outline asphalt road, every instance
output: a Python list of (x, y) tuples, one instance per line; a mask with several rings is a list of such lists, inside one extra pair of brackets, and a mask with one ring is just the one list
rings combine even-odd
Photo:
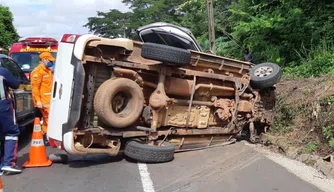
[[(311, 184), (306, 182), (279, 165), (275, 163), (260, 153), (241, 143), (237, 143), (229, 146), (214, 148), (200, 151), (188, 152), (175, 154), (175, 158), (172, 162), (161, 164), (139, 164), (125, 158), (121, 155), (117, 157), (109, 157), (102, 155), (82, 157), (70, 157), (71, 161), (66, 164), (54, 164), (50, 167), (44, 168), (31, 168), (25, 169), (23, 173), (18, 175), (7, 175), (3, 176), (4, 192), (89, 192), (93, 191), (100, 192), (127, 192), (131, 191), (140, 192), (163, 192), (180, 191), (185, 192), (189, 191), (232, 192), (268, 192), (272, 191), (291, 192), (315, 192), (321, 190)], [(18, 163), (21, 164), (27, 160), (30, 145), (29, 140), (29, 135), (26, 140), (21, 141)], [(56, 150), (48, 148), (48, 153), (56, 152)]]

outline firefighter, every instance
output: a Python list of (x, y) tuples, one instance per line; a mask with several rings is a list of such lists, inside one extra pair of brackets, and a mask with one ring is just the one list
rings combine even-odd
[(9, 92), (9, 88), (15, 89), (19, 88), (20, 83), (6, 68), (0, 67), (0, 119), (1, 131), (4, 137), (4, 157), (2, 162), (0, 175), (2, 175), (3, 171), (10, 172), (21, 173), (22, 169), (16, 165), (17, 156), (18, 137), (20, 133), (20, 129), (16, 123), (15, 114), (14, 110), (11, 96)]
[(32, 94), (34, 105), (39, 109), (41, 113), (43, 118), (42, 131), (43, 132), (45, 145), (49, 145), (46, 134), (47, 133), (48, 119), (52, 87), (53, 79), (53, 75), (51, 69), (53, 67), (55, 59), (50, 53), (51, 52), (42, 52), (39, 57), (40, 57), (40, 63), (31, 73), (30, 78), (32, 90)]

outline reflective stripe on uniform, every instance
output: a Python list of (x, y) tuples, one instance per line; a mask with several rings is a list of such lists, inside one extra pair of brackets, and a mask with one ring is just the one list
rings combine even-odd
[(43, 95), (51, 95), (51, 93), (43, 93)]
[(18, 140), (18, 136), (5, 136), (5, 140)]
[(13, 121), (15, 125), (17, 124), (16, 120), (16, 116), (15, 111), (13, 107), (13, 104), (10, 105), (11, 107), (12, 112), (13, 116)]
[(3, 79), (4, 81), (4, 77), (2, 76), (0, 76), (0, 98), (1, 100), (5, 100), (6, 98), (6, 94)]

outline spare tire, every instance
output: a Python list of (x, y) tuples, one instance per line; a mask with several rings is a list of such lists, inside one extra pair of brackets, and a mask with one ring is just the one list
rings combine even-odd
[(132, 80), (125, 78), (114, 78), (106, 81), (98, 88), (94, 98), (94, 109), (97, 115), (101, 121), (107, 125), (117, 128), (124, 128), (129, 126), (136, 122), (140, 116), (142, 112), (144, 104), (144, 96), (143, 92), (141, 88), (137, 83)]
[(165, 141), (161, 146), (154, 146), (137, 142), (137, 141), (132, 140), (127, 143), (124, 150), (124, 154), (129, 157), (140, 162), (147, 163), (160, 163), (172, 161), (174, 158), (175, 146), (170, 143)]
[(191, 54), (189, 50), (187, 50), (175, 47), (160, 44), (150, 43), (144, 43), (142, 47), (141, 54), (141, 56), (147, 59), (155, 60), (167, 63), (167, 64), (178, 65), (185, 65), (190, 63), (191, 59)]
[(273, 63), (263, 63), (256, 65), (250, 69), (250, 73), (251, 81), (250, 79), (251, 87), (252, 87), (256, 89), (262, 89), (270, 87), (276, 84), (280, 79), (282, 75), (282, 72), (280, 68), (277, 64)]

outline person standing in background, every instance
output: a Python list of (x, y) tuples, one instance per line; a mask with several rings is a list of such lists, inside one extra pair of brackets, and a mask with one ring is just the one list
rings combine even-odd
[(41, 113), (43, 117), (42, 132), (43, 132), (45, 145), (49, 145), (49, 143), (47, 137), (47, 131), (49, 111), (50, 104), (53, 79), (53, 75), (51, 69), (54, 65), (55, 58), (52, 56), (50, 52), (42, 52), (40, 55), (40, 63), (31, 73), (30, 78), (32, 90), (32, 96), (34, 104), (34, 106), (38, 108)]
[(245, 48), (244, 53), (243, 60), (246, 61), (253, 62), (253, 58), (254, 60), (253, 55), (253, 54), (249, 52), (249, 49), (247, 48)]

